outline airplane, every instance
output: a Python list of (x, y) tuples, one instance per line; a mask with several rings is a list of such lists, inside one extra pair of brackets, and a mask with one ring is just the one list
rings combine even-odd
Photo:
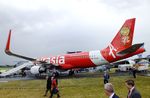
[(27, 60), (28, 60), (34, 63), (36, 65), (31, 67), (31, 73), (36, 74), (38, 74), (42, 72), (42, 69), (47, 69), (50, 67), (52, 67), (56, 69), (68, 70), (76, 68), (83, 68), (94, 67), (102, 65), (111, 63), (139, 54), (145, 52), (144, 46), (143, 48), (144, 43), (140, 43), (132, 45), (133, 35), (134, 34), (135, 18), (131, 18), (126, 20), (123, 25), (114, 38), (109, 45), (105, 48), (101, 50), (95, 50), (87, 52), (82, 52), (72, 53), (61, 55), (47, 57), (35, 58), (25, 56), (18, 54), (13, 53), (10, 49), (11, 31), (10, 29), (6, 45), (5, 52), (8, 55), (13, 56)]

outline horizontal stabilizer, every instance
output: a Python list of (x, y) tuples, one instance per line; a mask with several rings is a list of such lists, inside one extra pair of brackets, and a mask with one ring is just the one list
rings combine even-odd
[(135, 44), (126, 49), (121, 51), (116, 54), (119, 56), (121, 56), (132, 53), (136, 51), (145, 44), (143, 43), (138, 43), (140, 44)]

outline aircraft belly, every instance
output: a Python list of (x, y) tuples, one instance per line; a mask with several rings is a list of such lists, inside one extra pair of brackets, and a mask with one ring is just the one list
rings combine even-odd
[(75, 67), (81, 67), (79, 68), (86, 67), (90, 67), (94, 66), (94, 65), (89, 58), (82, 58), (74, 60), (71, 62), (69, 63), (71, 64)]

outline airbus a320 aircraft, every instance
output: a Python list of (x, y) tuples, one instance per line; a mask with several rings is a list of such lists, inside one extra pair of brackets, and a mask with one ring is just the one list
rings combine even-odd
[[(8, 55), (17, 57), (37, 63), (36, 65), (31, 68), (31, 72), (34, 74), (36, 74), (40, 73), (40, 69), (42, 68), (46, 68), (45, 69), (52, 66), (56, 68), (57, 69), (61, 69), (66, 70), (76, 68), (84, 68), (100, 66), (101, 65), (110, 63), (123, 59), (139, 54), (144, 52), (146, 50), (142, 47), (144, 44), (145, 43), (141, 43), (132, 45), (133, 35), (134, 32), (135, 18), (133, 18), (125, 21), (125, 22), (117, 34), (109, 45), (105, 48), (101, 50), (97, 50), (86, 52), (74, 53), (62, 55), (52, 56), (48, 57), (34, 58), (24, 56), (17, 54), (14, 53), (10, 51), (10, 47), (11, 29), (9, 33), (9, 34), (5, 51)], [(39, 65), (41, 66), (36, 66)]]

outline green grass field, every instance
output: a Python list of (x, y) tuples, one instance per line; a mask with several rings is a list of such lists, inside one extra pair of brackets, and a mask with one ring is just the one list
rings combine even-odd
[(0, 72), (4, 72), (12, 68), (13, 67), (0, 67)]
[[(80, 78), (64, 79), (60, 79), (59, 82), (59, 86), (61, 98), (108, 98), (104, 93), (104, 91), (103, 86), (104, 88), (103, 82), (103, 78), (99, 77), (101, 78)], [(46, 80), (21, 80), (18, 81), (11, 81), (4, 83), (0, 83), (0, 98), (44, 98), (43, 96), (45, 89)], [(115, 89), (115, 91), (120, 97), (121, 98), (126, 98), (126, 96), (128, 92), (126, 87), (125, 86), (124, 81), (131, 78), (132, 77), (126, 76), (114, 76), (116, 77), (111, 77), (110, 82), (114, 85)], [(136, 84), (136, 88), (141, 92), (142, 96), (142, 98), (150, 98), (150, 77), (139, 76), (135, 79), (134, 79)], [(45, 98), (49, 98), (47, 97), (49, 96), (45, 97)], [(53, 97), (56, 98), (56, 97), (57, 96)]]

